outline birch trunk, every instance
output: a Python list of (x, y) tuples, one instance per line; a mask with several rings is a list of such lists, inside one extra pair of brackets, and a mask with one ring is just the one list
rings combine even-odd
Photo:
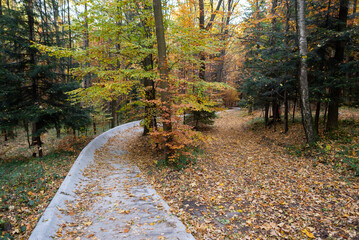
[(297, 22), (298, 38), (300, 54), (301, 58), (300, 59), (299, 80), (300, 89), (300, 101), (301, 105), (302, 121), (305, 132), (306, 138), (308, 143), (314, 142), (316, 138), (316, 134), (314, 130), (312, 117), (309, 100), (308, 80), (307, 71), (307, 51), (308, 53), (307, 44), (306, 32), (305, 17), (305, 5), (304, 0), (297, 0)]

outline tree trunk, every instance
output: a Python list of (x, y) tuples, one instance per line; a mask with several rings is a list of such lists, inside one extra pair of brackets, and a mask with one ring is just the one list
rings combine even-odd
[(171, 98), (169, 90), (169, 74), (167, 58), (166, 53), (166, 47), (165, 36), (162, 11), (161, 0), (153, 0), (153, 7), (155, 22), (156, 33), (157, 43), (157, 48), (159, 64), (160, 82), (159, 86), (161, 90), (161, 101), (163, 109), (162, 113), (163, 123), (163, 130), (166, 135), (164, 143), (164, 150), (165, 160), (167, 161), (171, 155), (170, 149), (168, 143), (172, 140), (170, 136), (172, 131), (171, 112), (171, 101), (170, 103)]
[(295, 114), (297, 102), (297, 93), (293, 102), (293, 108), (292, 119), (292, 123), (296, 122), (295, 121)]
[[(52, 0), (53, 14), (54, 22), (55, 34), (56, 46), (59, 47), (63, 47), (61, 46), (60, 37), (60, 33), (58, 24), (59, 16), (59, 5), (57, 0)], [(61, 63), (63, 60), (62, 59), (58, 59), (58, 60), (60, 63), (61, 64), (57, 65), (55, 65), (59, 67), (59, 69), (55, 69), (60, 72), (61, 77), (61, 81), (64, 83), (66, 80), (64, 72), (63, 66)], [(46, 1), (45, 4), (46, 6)]]
[[(73, 48), (72, 47), (72, 37), (71, 26), (70, 9), (70, 0), (67, 0), (67, 10), (68, 26), (69, 30), (68, 31), (69, 49)], [(70, 56), (68, 57), (67, 74), (67, 82), (70, 82), (71, 79), (70, 70), (72, 66), (72, 57)]]
[[(338, 128), (338, 118), (339, 106), (341, 94), (341, 88), (337, 86), (336, 87), (337, 83), (334, 83), (334, 86), (330, 87), (329, 91), (329, 95), (330, 99), (328, 110), (328, 117), (326, 129), (328, 131), (330, 131)], [(337, 31), (340, 32), (345, 31), (347, 23), (349, 4), (349, 0), (340, 0), (339, 18), (337, 26)], [(342, 39), (336, 40), (336, 46), (334, 59), (339, 71), (340, 64), (344, 61), (344, 57), (346, 41)]]
[(274, 131), (276, 131), (276, 127), (278, 119), (278, 108), (277, 104), (278, 106), (277, 100), (275, 97), (272, 102), (272, 107), (273, 123)]
[(58, 139), (61, 137), (61, 129), (60, 125), (56, 124), (55, 123), (56, 135)]
[(248, 114), (252, 114), (253, 112), (253, 105), (251, 102), (248, 107)]
[[(34, 19), (33, 4), (33, 0), (26, 0), (27, 3), (25, 7), (28, 20), (29, 41), (32, 42), (36, 41), (35, 40), (34, 35), (35, 28), (34, 30)], [(42, 157), (42, 150), (41, 146), (42, 144), (40, 135), (39, 131), (40, 127), (38, 122), (33, 122), (32, 125), (32, 145), (37, 146), (39, 157)], [(30, 78), (31, 78), (32, 88), (32, 97), (35, 104), (38, 100), (38, 81), (37, 76), (31, 75)], [(36, 49), (33, 47), (29, 47), (28, 50), (28, 54), (30, 58), (29, 61), (30, 69), (33, 69), (35, 67), (36, 63), (35, 54), (36, 56)], [(32, 155), (36, 156), (36, 152)]]
[[(288, 51), (289, 49), (289, 29), (290, 25), (289, 24), (291, 12), (289, 2), (289, 0), (287, 0), (285, 1), (286, 7), (286, 12), (285, 31), (285, 45)], [(284, 133), (287, 133), (289, 129), (289, 108), (288, 93), (287, 88), (284, 93), (284, 106), (285, 110), (284, 115)], [(289, 71), (285, 74), (290, 75)]]
[[(209, 21), (207, 25), (205, 26), (204, 4), (204, 0), (199, 0), (199, 27), (201, 31), (206, 31), (210, 30), (213, 25), (213, 22), (216, 16), (216, 15), (220, 8), (223, 0), (219, 0), (217, 4), (216, 10), (212, 13)], [(200, 59), (199, 80), (205, 80), (205, 76), (206, 66), (205, 62), (206, 60), (206, 56), (204, 52), (199, 52), (201, 53), (199, 55)]]
[(356, 12), (357, 8), (357, 0), (354, 0), (353, 7), (353, 16)]
[[(205, 16), (204, 15), (204, 2), (203, 0), (199, 0), (199, 27), (201, 31), (204, 31), (205, 28), (204, 23)], [(205, 80), (205, 67), (206, 69), (205, 63), (206, 57), (205, 59), (205, 54), (204, 52), (200, 52), (199, 57), (200, 55), (200, 61), (199, 78), (201, 80)]]
[(307, 73), (307, 51), (308, 53), (307, 46), (306, 30), (305, 21), (305, 5), (304, 0), (297, 0), (297, 26), (299, 47), (301, 59), (300, 60), (299, 80), (300, 92), (300, 101), (301, 105), (302, 121), (305, 132), (306, 138), (308, 143), (313, 143), (316, 139), (316, 134), (314, 128), (313, 129), (312, 117), (309, 100), (308, 78)]
[[(86, 0), (84, 5), (85, 9), (84, 30), (83, 43), (83, 47), (86, 51), (89, 47), (89, 31), (87, 11), (87, 0)], [(84, 77), (82, 86), (85, 88), (86, 88), (90, 87), (91, 83), (91, 77), (89, 73)], [(85, 68), (86, 68), (90, 66), (89, 61), (90, 60), (86, 59)]]
[[(41, 157), (43, 156), (42, 145), (41, 137), (40, 136), (38, 123), (34, 122), (32, 124), (32, 144), (30, 145), (37, 146), (37, 148), (38, 156)], [(34, 151), (33, 156), (36, 157), (36, 152), (35, 153)]]
[[(234, 9), (232, 0), (228, 0), (227, 13), (226, 22), (222, 24), (224, 24), (224, 31), (221, 35), (221, 41), (224, 42), (228, 39), (229, 35), (229, 31), (228, 28), (230, 21), (231, 16)], [(223, 49), (220, 50), (220, 53), (218, 57), (219, 59), (219, 63), (216, 72), (216, 81), (218, 82), (222, 82), (223, 80), (224, 62), (224, 58), (226, 54), (226, 46), (224, 46)]]
[(330, 12), (331, 6), (331, 0), (329, 0), (328, 5), (326, 17), (326, 27), (330, 26), (329, 25)]
[(317, 133), (319, 133), (319, 123), (320, 113), (321, 103), (319, 100), (316, 105), (316, 109), (315, 120), (315, 128)]
[(2, 132), (2, 133), (4, 137), (4, 141), (8, 141), (8, 138), (7, 131), (3, 129)]
[[(145, 119), (144, 130), (143, 135), (147, 135), (154, 127), (156, 115), (155, 113), (156, 109), (155, 108), (155, 104), (151, 101), (155, 100), (155, 96), (156, 94), (154, 81), (150, 78), (146, 77), (145, 79), (144, 77), (145, 96), (147, 103), (146, 101), (145, 112)], [(148, 71), (153, 69), (153, 59), (152, 54), (150, 54), (144, 59), (143, 63), (145, 71)]]
[(285, 90), (284, 95), (284, 109), (285, 107), (284, 112), (284, 133), (287, 133), (289, 129), (288, 122), (288, 114), (289, 110), (288, 103), (288, 94), (287, 90)]
[(95, 136), (97, 133), (97, 127), (96, 122), (94, 116), (92, 120), (93, 126), (93, 130)]
[(27, 141), (29, 149), (31, 147), (30, 138), (29, 130), (29, 126), (28, 122), (24, 120), (23, 124), (24, 122), (24, 127), (26, 134)]
[(327, 116), (328, 106), (328, 102), (325, 103), (325, 108), (323, 120), (323, 125), (325, 128), (326, 124)]
[[(156, 94), (155, 83), (152, 78), (146, 76), (143, 80), (145, 91), (145, 97), (146, 101), (145, 110), (145, 118), (144, 129), (143, 136), (148, 134), (153, 130), (151, 129), (156, 129), (156, 104), (153, 102), (156, 98)], [(154, 66), (153, 59), (153, 54), (148, 54), (142, 62), (143, 68), (146, 71), (152, 71)], [(147, 19), (142, 20), (146, 39), (152, 39), (152, 30), (147, 23)], [(146, 4), (145, 9), (149, 11), (151, 10), (151, 6)], [(152, 49), (154, 45), (150, 44), (151, 45), (145, 46), (149, 49)]]
[(117, 119), (116, 121), (117, 113), (116, 114), (117, 106), (117, 102), (116, 100), (112, 100), (110, 103), (111, 111), (111, 128), (114, 128), (116, 125)]
[(269, 102), (266, 102), (265, 105), (265, 126), (268, 127), (269, 125), (269, 109), (270, 105)]

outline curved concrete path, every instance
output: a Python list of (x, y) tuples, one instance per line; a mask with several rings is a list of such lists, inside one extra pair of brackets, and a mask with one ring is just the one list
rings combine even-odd
[(119, 126), (100, 135), (84, 148), (51, 202), (40, 219), (30, 238), (31, 240), (50, 239), (104, 239), (131, 239), (135, 240), (148, 239), (194, 239), (192, 235), (186, 232), (185, 226), (174, 216), (170, 214), (169, 207), (161, 198), (152, 187), (146, 184), (141, 177), (139, 168), (132, 163), (120, 158), (124, 151), (121, 147), (121, 142), (134, 133), (142, 130), (139, 126), (139, 121)]

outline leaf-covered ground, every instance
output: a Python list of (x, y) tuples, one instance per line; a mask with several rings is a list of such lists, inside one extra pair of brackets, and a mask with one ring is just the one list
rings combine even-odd
[(24, 136), (19, 132), (17, 138), (4, 142), (0, 142), (0, 150), (7, 150), (6, 154), (1, 155), (0, 164), (0, 239), (27, 239), (36, 225), (39, 218), (48, 205), (67, 174), (80, 151), (85, 147), (92, 137), (79, 137), (65, 136), (62, 140), (56, 139), (55, 135), (51, 133), (43, 135), (45, 157), (41, 158), (35, 158), (31, 157), (31, 149), (28, 148)]
[[(359, 189), (358, 178), (352, 177), (354, 172), (345, 167), (347, 165), (338, 153), (342, 148), (337, 141), (323, 139), (314, 150), (305, 146), (303, 133), (300, 123), (291, 124), (289, 133), (283, 134), (279, 125), (276, 132), (272, 129), (265, 129), (260, 121), (260, 112), (249, 116), (239, 111), (221, 112), (213, 128), (204, 133), (213, 139), (203, 149), (203, 154), (198, 156), (197, 163), (183, 171), (174, 171), (170, 169), (159, 169), (153, 166), (159, 157), (149, 151), (149, 146), (145, 138), (139, 135), (134, 137), (128, 147), (128, 157), (137, 162), (151, 183), (170, 206), (173, 212), (185, 223), (196, 239), (342, 239), (359, 239)], [(354, 131), (347, 141), (344, 146), (354, 146), (358, 144), (358, 132)], [(354, 115), (351, 129), (359, 129)], [(353, 151), (350, 155), (354, 160), (358, 160), (358, 152)], [(341, 140), (346, 133), (340, 132), (337, 139)], [(348, 112), (346, 117), (350, 118), (352, 113)]]

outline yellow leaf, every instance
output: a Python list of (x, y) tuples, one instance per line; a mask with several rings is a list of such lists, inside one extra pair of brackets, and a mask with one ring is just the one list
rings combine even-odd
[(85, 226), (89, 226), (93, 223), (90, 221), (86, 222), (84, 224)]
[(314, 233), (312, 233), (306, 229), (305, 229), (301, 231), (307, 235), (307, 237), (308, 237), (312, 239), (315, 239), (315, 236), (312, 234)]

